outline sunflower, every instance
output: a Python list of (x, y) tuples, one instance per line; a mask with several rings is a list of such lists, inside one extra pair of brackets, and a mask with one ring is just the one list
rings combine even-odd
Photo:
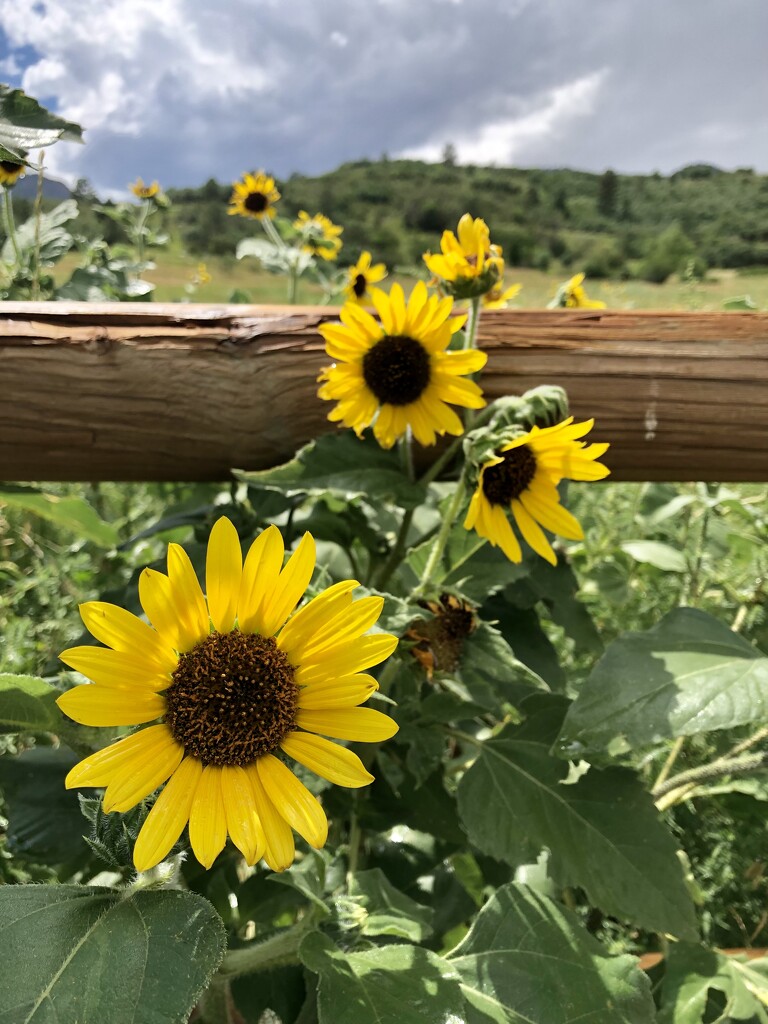
[(473, 529), (482, 537), (499, 546), (511, 561), (518, 563), (522, 560), (521, 546), (505, 513), (510, 509), (521, 535), (532, 549), (552, 564), (556, 564), (557, 558), (541, 527), (565, 538), (577, 540), (583, 537), (581, 526), (572, 514), (562, 507), (557, 486), (561, 480), (600, 480), (611, 472), (597, 461), (610, 446), (606, 443), (588, 444), (580, 440), (593, 426), (593, 420), (576, 423), (570, 417), (559, 424), (543, 429), (535, 426), (525, 434), (501, 446), (496, 455), (482, 465), (464, 524), (465, 529)]
[(130, 190), (138, 199), (151, 199), (156, 197), (160, 191), (160, 185), (156, 180), (149, 184), (145, 185), (142, 178), (140, 176), (135, 182), (129, 185)]
[(274, 204), (280, 199), (280, 192), (276, 189), (274, 179), (262, 172), (255, 175), (248, 173), (244, 175), (242, 180), (233, 184), (233, 192), (229, 202), (228, 214), (255, 218), (260, 220), (266, 216), (273, 218), (275, 214)]
[(477, 410), (486, 404), (479, 386), (464, 376), (482, 369), (488, 356), (477, 350), (447, 351), (452, 335), (464, 325), (466, 316), (449, 318), (452, 299), (429, 296), (424, 282), (417, 282), (407, 303), (401, 285), (394, 284), (389, 295), (379, 289), (372, 289), (372, 299), (381, 323), (355, 303), (347, 302), (340, 312), (342, 323), (324, 324), (319, 329), (325, 339), (327, 355), (339, 361), (321, 373), (319, 397), (338, 402), (327, 418), (353, 428), (359, 436), (372, 422), (375, 437), (382, 447), (389, 448), (410, 428), (421, 445), (435, 444), (437, 434), (460, 435), (464, 429), (460, 418), (447, 403)]
[(383, 280), (387, 275), (386, 267), (382, 262), (371, 266), (371, 252), (363, 251), (355, 265), (348, 268), (348, 282), (344, 290), (349, 302), (362, 303), (371, 299), (370, 287)]
[(499, 309), (506, 308), (509, 300), (515, 297), (520, 291), (522, 287), (521, 283), (514, 284), (505, 290), (501, 279), (493, 288), (482, 297), (482, 305), (484, 309)]
[(24, 164), (13, 161), (3, 160), (0, 163), (0, 185), (8, 187), (13, 186), (24, 172), (25, 168)]
[(168, 547), (168, 574), (145, 568), (139, 580), (139, 598), (151, 625), (118, 606), (94, 601), (80, 606), (83, 622), (104, 647), (86, 646), (69, 649), (60, 656), (67, 665), (94, 679), (94, 685), (77, 686), (57, 698), (61, 709), (78, 723), (91, 726), (147, 726), (84, 759), (69, 772), (65, 786), (105, 786), (104, 811), (126, 812), (164, 784), (142, 827), (133, 850), (136, 869), (146, 871), (167, 856), (188, 822), (192, 851), (208, 869), (230, 837), (250, 865), (263, 857), (272, 870), (285, 870), (294, 860), (293, 828), (315, 849), (326, 843), (327, 821), (321, 805), (284, 762), (289, 757), (332, 783), (355, 789), (373, 779), (354, 752), (327, 739), (379, 742), (396, 733), (396, 723), (376, 710), (359, 707), (378, 687), (366, 669), (390, 656), (398, 639), (386, 633), (364, 635), (381, 614), (382, 597), (351, 598), (357, 581), (337, 582), (294, 612), (313, 574), (316, 545), (306, 533), (283, 569), (283, 538), (273, 525), (260, 534), (243, 560), (235, 526), (224, 516), (213, 527), (207, 549), (205, 597), (185, 549), (173, 543)]
[(584, 308), (601, 309), (606, 308), (606, 303), (602, 301), (589, 299), (582, 285), (585, 278), (585, 273), (578, 273), (563, 285), (558, 295), (559, 300), (558, 305), (568, 308)]
[(503, 263), (501, 247), (491, 244), (489, 229), (482, 218), (473, 219), (470, 214), (464, 214), (459, 221), (456, 235), (451, 230), (444, 231), (441, 240), (442, 254), (434, 255), (428, 252), (423, 255), (423, 259), (428, 268), (450, 293), (459, 298), (470, 298), (485, 294), (497, 283), (503, 272)]
[(302, 233), (301, 246), (302, 251), (329, 261), (336, 259), (342, 246), (340, 236), (344, 228), (336, 225), (322, 213), (311, 216), (304, 210), (299, 212), (297, 220), (293, 222), (293, 227)]

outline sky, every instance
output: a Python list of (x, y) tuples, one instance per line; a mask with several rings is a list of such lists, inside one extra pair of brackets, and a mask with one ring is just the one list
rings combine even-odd
[(697, 161), (768, 172), (768, 0), (289, 0), (0, 0), (0, 77), (85, 129), (85, 146), (60, 142), (45, 158), (50, 175), (69, 181), (86, 176), (100, 194), (118, 194), (139, 175), (171, 187), (237, 179), (244, 171), (264, 169), (276, 175), (324, 173), (346, 161), (390, 155), (438, 161), (449, 142), (463, 163), (665, 174)]

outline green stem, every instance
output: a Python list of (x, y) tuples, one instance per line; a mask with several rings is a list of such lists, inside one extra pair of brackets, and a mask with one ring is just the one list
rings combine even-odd
[[(476, 342), (477, 332), (480, 316), (480, 310), (481, 296), (476, 296), (471, 301), (469, 315), (465, 331), (464, 345), (464, 349), (471, 349), (476, 347)], [(466, 431), (471, 430), (475, 424), (475, 411), (471, 409), (466, 409), (464, 413), (464, 422)]]
[(32, 300), (38, 300), (40, 291), (40, 233), (42, 212), (44, 151), (41, 151), (37, 169), (37, 184), (34, 208), (34, 220), (35, 224), (34, 235), (34, 252), (33, 275), (31, 295)]
[(225, 956), (218, 975), (225, 979), (232, 979), (247, 974), (270, 970), (279, 967), (298, 963), (298, 948), (303, 938), (314, 926), (314, 918), (311, 914), (295, 925), (281, 931), (261, 942), (238, 949), (230, 950)]
[[(358, 868), (359, 857), (362, 840), (362, 831), (360, 826), (359, 819), (355, 804), (355, 810), (353, 810), (350, 820), (350, 828), (348, 846), (347, 887), (349, 888)], [(354, 794), (355, 798), (358, 794)]]
[(4, 218), (7, 236), (11, 242), (15, 255), (17, 270), (21, 265), (21, 253), (16, 235), (15, 225), (12, 206), (12, 199), (9, 187), (3, 187), (3, 204)]
[(657, 806), (660, 810), (680, 801), (681, 797), (676, 795), (673, 801), (661, 799), (674, 794), (685, 787), (729, 775), (744, 775), (764, 768), (768, 763), (768, 753), (762, 752), (746, 757), (729, 760), (719, 759), (715, 762), (682, 772), (655, 788), (652, 794), (656, 800)]
[(415, 475), (413, 459), (412, 432), (409, 425), (399, 442), (399, 453), (402, 469), (409, 481), (413, 482), (415, 479)]
[(448, 539), (463, 501), (466, 489), (465, 480), (465, 472), (458, 481), (451, 503), (446, 511), (439, 531), (425, 566), (421, 582), (412, 595), (414, 599), (423, 595), (429, 587), (434, 573), (439, 563)]
[(137, 250), (137, 259), (139, 263), (144, 263), (144, 232), (151, 202), (150, 199), (144, 200), (138, 216), (135, 230)]
[(685, 742), (685, 737), (681, 736), (676, 739), (662, 768), (653, 786), (653, 792), (664, 783), (668, 777), (682, 749)]
[(407, 537), (415, 511), (416, 510), (412, 508), (405, 511), (396, 540), (385, 562), (376, 576), (374, 585), (376, 590), (383, 590), (391, 577), (400, 564), (405, 553), (407, 542)]
[(209, 986), (200, 998), (198, 1006), (201, 1024), (233, 1024), (233, 1017), (231, 1013), (232, 1006), (229, 982), (215, 975)]

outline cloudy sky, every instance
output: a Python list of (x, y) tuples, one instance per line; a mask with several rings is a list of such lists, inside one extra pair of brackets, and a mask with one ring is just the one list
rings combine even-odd
[(117, 191), (135, 177), (158, 178), (167, 186), (197, 185), (210, 177), (231, 181), (245, 170), (265, 168), (278, 175), (321, 173), (349, 160), (390, 154), (437, 160), (448, 141), (455, 145), (460, 162), (664, 173), (702, 160), (727, 168), (747, 165), (768, 173), (768, 0), (290, 0), (0, 0), (0, 77), (86, 128), (86, 145), (59, 144), (46, 160), (51, 171), (70, 180), (85, 175), (99, 191)]

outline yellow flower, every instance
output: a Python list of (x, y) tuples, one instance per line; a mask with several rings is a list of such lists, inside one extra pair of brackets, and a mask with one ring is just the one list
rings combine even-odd
[(486, 293), (497, 283), (503, 272), (503, 261), (500, 246), (491, 244), (488, 226), (481, 218), (473, 219), (470, 214), (464, 214), (458, 223), (457, 236), (451, 230), (444, 231), (441, 240), (442, 254), (434, 255), (428, 252), (423, 255), (423, 259), (428, 268), (441, 282), (449, 292), (458, 298), (472, 298)]
[(599, 309), (606, 308), (606, 303), (599, 300), (590, 300), (582, 286), (585, 276), (583, 272), (572, 277), (563, 287), (563, 297), (561, 304), (567, 308), (588, 308)]
[(66, 664), (94, 680), (94, 685), (77, 686), (57, 699), (61, 709), (78, 723), (91, 726), (148, 725), (78, 763), (67, 776), (66, 786), (105, 786), (104, 811), (126, 812), (165, 784), (141, 828), (134, 850), (135, 868), (146, 871), (167, 856), (188, 823), (193, 854), (208, 869), (230, 837), (250, 865), (263, 857), (272, 870), (284, 871), (294, 860), (293, 828), (315, 849), (326, 843), (327, 821), (321, 805), (283, 762), (286, 756), (333, 783), (355, 789), (373, 779), (354, 752), (323, 737), (376, 743), (396, 733), (396, 723), (376, 710), (359, 707), (379, 685), (365, 670), (391, 655), (398, 638), (384, 633), (365, 635), (381, 613), (383, 598), (368, 597), (352, 602), (355, 580), (336, 583), (294, 612), (314, 572), (315, 544), (306, 533), (283, 569), (284, 547), (280, 532), (271, 525), (252, 543), (244, 562), (235, 526), (224, 516), (213, 526), (207, 550), (205, 597), (186, 551), (173, 542), (168, 549), (168, 574), (145, 568), (139, 580), (139, 599), (151, 625), (118, 606), (94, 601), (80, 606), (83, 622), (104, 647), (86, 646), (69, 649), (60, 656)]
[(130, 190), (138, 199), (149, 199), (154, 198), (160, 193), (160, 185), (156, 180), (146, 186), (140, 176), (135, 182), (129, 185)]
[(205, 262), (200, 262), (193, 277), (194, 283), (199, 286), (207, 284), (211, 282), (212, 278), (208, 270)]
[(255, 175), (246, 172), (242, 180), (233, 184), (233, 192), (229, 202), (228, 214), (255, 218), (261, 220), (265, 215), (271, 218), (275, 216), (274, 204), (280, 199), (280, 192), (276, 189), (274, 179), (261, 172)]
[(429, 296), (424, 282), (417, 282), (407, 303), (401, 285), (394, 284), (389, 295), (379, 289), (372, 290), (372, 300), (380, 318), (380, 323), (356, 303), (348, 302), (341, 309), (341, 323), (323, 324), (319, 329), (325, 339), (327, 355), (338, 361), (321, 373), (319, 397), (338, 402), (327, 418), (353, 428), (359, 436), (372, 423), (375, 437), (381, 446), (388, 449), (410, 428), (421, 445), (434, 445), (437, 435), (463, 433), (462, 421), (448, 403), (476, 410), (486, 405), (479, 386), (464, 377), (483, 368), (488, 356), (477, 350), (447, 351), (452, 335), (464, 325), (467, 316), (450, 318), (452, 299)]
[(370, 286), (383, 280), (387, 275), (386, 267), (382, 262), (371, 266), (371, 252), (363, 251), (355, 265), (348, 268), (348, 282), (344, 290), (348, 301), (362, 303), (371, 299)]
[(508, 301), (517, 295), (523, 286), (520, 283), (514, 284), (505, 290), (503, 288), (503, 279), (482, 297), (482, 306), (486, 309), (497, 309), (506, 308)]
[(0, 163), (0, 185), (8, 187), (13, 186), (24, 172), (25, 168), (24, 164), (13, 161), (3, 160)]
[(302, 251), (329, 261), (336, 259), (342, 246), (340, 235), (343, 231), (343, 227), (337, 226), (327, 217), (319, 213), (311, 217), (306, 211), (302, 210), (298, 213), (298, 218), (292, 225), (302, 233), (301, 246)]
[(510, 509), (522, 537), (534, 551), (553, 564), (558, 560), (541, 527), (567, 539), (582, 539), (583, 533), (576, 518), (561, 505), (557, 486), (561, 480), (600, 480), (611, 472), (597, 461), (610, 446), (605, 443), (588, 444), (579, 440), (593, 427), (593, 420), (576, 423), (570, 417), (556, 426), (545, 428), (533, 427), (529, 432), (501, 446), (497, 454), (481, 467), (477, 487), (472, 497), (464, 525), (466, 529), (474, 529), (480, 536), (501, 547), (508, 558), (515, 563), (522, 561), (521, 547), (505, 511)]

